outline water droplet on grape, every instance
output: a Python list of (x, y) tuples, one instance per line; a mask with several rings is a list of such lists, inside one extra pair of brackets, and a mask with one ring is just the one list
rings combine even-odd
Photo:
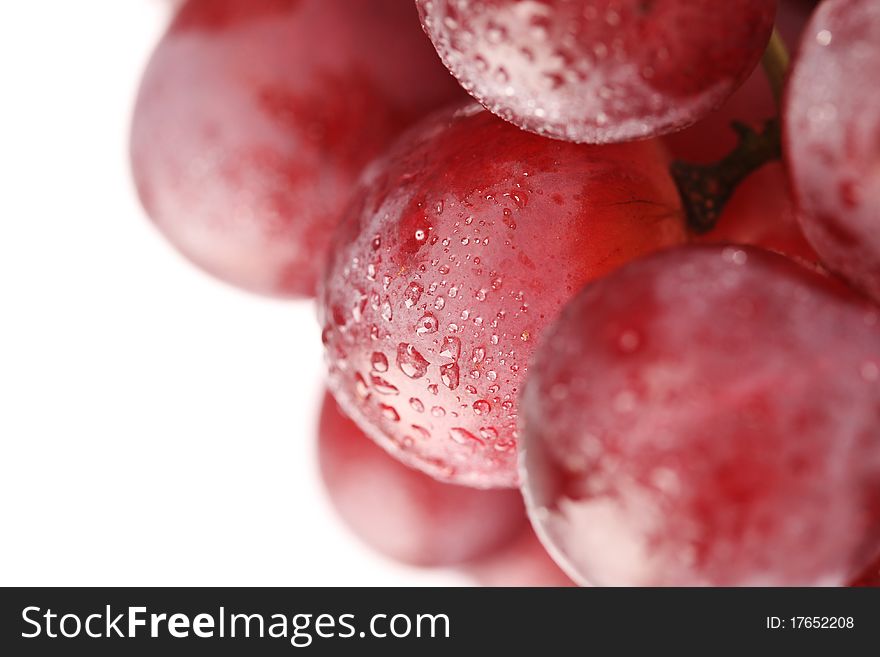
[(399, 389), (388, 381), (374, 374), (369, 377), (373, 388), (380, 394), (385, 395), (399, 395)]
[(451, 390), (455, 390), (459, 384), (459, 368), (457, 364), (453, 363), (452, 364), (444, 365), (440, 367), (441, 381), (442, 383)]
[(382, 303), (380, 311), (381, 316), (385, 321), (390, 322), (393, 320), (393, 312), (392, 307), (390, 301), (387, 296)]
[(404, 303), (407, 308), (413, 308), (418, 303), (423, 291), (423, 286), (416, 282), (411, 282), (406, 289), (404, 293)]
[(473, 408), (474, 412), (478, 415), (485, 415), (491, 412), (491, 406), (488, 401), (484, 400), (478, 400), (473, 403)]
[(377, 372), (386, 372), (388, 369), (388, 360), (384, 353), (380, 352), (373, 352), (371, 359), (371, 365), (373, 370)]
[(379, 407), (382, 414), (385, 418), (391, 421), (396, 422), (400, 421), (400, 416), (394, 407), (380, 403)]
[(470, 444), (475, 445), (483, 445), (485, 442), (466, 429), (459, 427), (454, 427), (449, 430), (449, 435), (452, 440), (459, 444), (464, 445)]
[(429, 430), (422, 426), (413, 424), (411, 427), (418, 435), (420, 439), (426, 440), (430, 439), (431, 435)]
[(418, 379), (425, 375), (429, 366), (429, 362), (410, 344), (406, 343), (399, 343), (397, 351), (397, 364), (400, 370), (408, 377), (414, 379)]
[(422, 335), (434, 333), (438, 330), (438, 322), (435, 316), (431, 313), (427, 313), (421, 317), (416, 326), (416, 332), (418, 335)]
[(458, 338), (453, 336), (449, 336), (444, 338), (441, 349), (439, 353), (439, 356), (446, 359), (457, 361), (460, 355), (461, 347), (461, 340)]

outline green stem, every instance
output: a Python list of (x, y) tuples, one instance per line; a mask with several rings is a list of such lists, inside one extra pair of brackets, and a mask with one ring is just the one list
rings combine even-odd
[(774, 29), (763, 58), (762, 64), (775, 99), (777, 104), (777, 108), (781, 107), (786, 75), (790, 62), (790, 57), (786, 46), (777, 29)]

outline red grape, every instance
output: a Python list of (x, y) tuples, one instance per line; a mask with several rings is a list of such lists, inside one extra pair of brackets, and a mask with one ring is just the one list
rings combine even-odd
[(319, 433), (319, 454), (321, 471), (330, 499), (342, 518), (358, 537), (384, 555), (406, 563), (427, 566), (458, 564), (500, 548), (522, 531), (526, 519), (519, 491), (507, 490), (482, 491), (441, 483), (394, 460), (365, 436), (354, 423), (342, 414), (329, 393), (325, 398), (321, 414)]
[(320, 299), (331, 386), (344, 408), (368, 434), (406, 463), (445, 481), (481, 487), (516, 486), (516, 397), (537, 337), (563, 304), (587, 281), (603, 275), (633, 257), (685, 240), (678, 194), (669, 176), (662, 147), (654, 141), (604, 147), (575, 145), (546, 139), (521, 131), (474, 105), (437, 114), (402, 139), (355, 193), (356, 202), (334, 246)]
[(785, 102), (785, 153), (801, 222), (808, 239), (825, 264), (874, 298), (880, 301), (880, 87), (877, 83), (877, 73), (880, 69), (880, 4), (874, 0), (828, 0), (818, 7), (805, 32), (800, 51), (792, 71)]
[(752, 174), (740, 184), (726, 205), (717, 225), (710, 233), (699, 237), (698, 241), (708, 243), (735, 243), (759, 246), (796, 259), (804, 264), (816, 267), (819, 258), (806, 240), (800, 227), (783, 167), (780, 163), (774, 162), (766, 165)]
[(880, 587), (880, 558), (877, 559), (850, 585), (856, 587)]
[(400, 130), (430, 110), (464, 95), (439, 62), (419, 27), (415, 8), (398, 0), (191, 0), (183, 5), (155, 53), (144, 76), (133, 121), (131, 148), (135, 180), (145, 208), (166, 237), (186, 256), (217, 277), (255, 292), (286, 296), (311, 296), (329, 238), (363, 166), (381, 152)]
[(880, 313), (843, 286), (775, 254), (750, 247), (690, 246), (641, 259), (590, 285), (569, 305), (538, 351), (521, 401), (523, 486), (531, 518), (566, 568), (584, 581), (604, 585), (844, 585), (865, 568), (880, 548)]
[[(757, 130), (761, 128), (766, 120), (777, 114), (777, 107), (764, 69), (758, 66), (749, 77), (717, 111), (712, 112), (687, 129), (667, 135), (664, 140), (675, 159), (698, 163), (709, 163), (719, 161), (737, 145), (737, 136), (730, 126), (734, 122), (744, 123)], [(810, 7), (798, 0), (783, 0), (779, 4), (777, 26), (789, 49), (796, 45), (809, 17)]]
[(555, 564), (537, 538), (533, 530), (529, 528), (517, 539), (507, 546), (467, 566), (465, 570), (480, 586), (499, 587), (568, 587), (575, 586), (574, 582)]
[(522, 2), (518, 0), (416, 0), (424, 27), (448, 68), (471, 94), (493, 112), (527, 130), (569, 141), (596, 143), (619, 142), (667, 133), (690, 125), (718, 106), (745, 80), (758, 63), (772, 31), (777, 0), (652, 0), (550, 0)]

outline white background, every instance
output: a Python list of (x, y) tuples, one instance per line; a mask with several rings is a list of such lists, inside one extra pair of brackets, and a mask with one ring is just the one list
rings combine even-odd
[(214, 282), (181, 260), (150, 226), (137, 203), (129, 175), (126, 145), (129, 119), (140, 73), (169, 16), (167, 0), (6, 0), (0, 4), (0, 585), (390, 585), (463, 583), (457, 574), (398, 568), (367, 551), (339, 525), (322, 493), (315, 462), (314, 433), (323, 369), (313, 304), (275, 302), (248, 296)]

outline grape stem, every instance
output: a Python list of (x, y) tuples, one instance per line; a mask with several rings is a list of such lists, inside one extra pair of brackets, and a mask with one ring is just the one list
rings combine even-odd
[(762, 64), (778, 108), (781, 108), (782, 99), (787, 71), (790, 63), (790, 57), (786, 46), (778, 30), (774, 29), (762, 60)]
[[(759, 131), (741, 122), (734, 122), (731, 127), (738, 136), (738, 145), (720, 161), (709, 164), (697, 164), (678, 161), (671, 163), (670, 170), (680, 193), (689, 229), (698, 234), (707, 233), (715, 227), (726, 205), (741, 182), (766, 163), (781, 159), (781, 123), (778, 116), (766, 121)], [(787, 49), (778, 32), (774, 30), (763, 59), (763, 66), (778, 106), (780, 106), (789, 59)]]

